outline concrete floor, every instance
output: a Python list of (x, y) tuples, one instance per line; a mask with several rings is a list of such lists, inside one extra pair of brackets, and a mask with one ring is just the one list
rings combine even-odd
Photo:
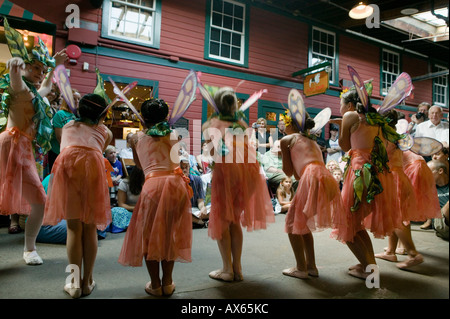
[[(396, 268), (395, 263), (380, 260), (378, 264), (380, 271), (380, 288), (367, 288), (364, 280), (351, 277), (347, 273), (348, 266), (358, 263), (346, 245), (329, 238), (330, 230), (314, 233), (316, 260), (321, 277), (304, 280), (284, 276), (280, 271), (294, 265), (294, 257), (284, 227), (285, 215), (276, 215), (276, 224), (271, 224), (267, 230), (248, 233), (244, 231), (243, 263), (244, 281), (229, 283), (212, 280), (207, 276), (210, 271), (221, 267), (221, 261), (216, 242), (207, 237), (207, 229), (193, 229), (192, 263), (176, 263), (173, 276), (177, 288), (171, 299), (179, 300), (212, 299), (218, 301), (232, 299), (394, 299), (449, 299), (449, 242), (438, 238), (432, 230), (421, 230), (417, 224), (412, 225), (412, 234), (417, 248), (424, 256), (425, 262), (411, 271), (403, 271)], [(65, 271), (67, 264), (66, 249), (65, 245), (47, 244), (38, 244), (38, 252), (45, 262), (42, 266), (27, 266), (22, 259), (23, 243), (23, 233), (12, 235), (7, 233), (7, 228), (0, 229), (0, 299), (71, 299), (63, 291), (63, 286), (68, 275)], [(82, 299), (159, 299), (146, 294), (144, 290), (145, 283), (150, 280), (145, 266), (135, 268), (122, 266), (117, 261), (125, 233), (115, 234), (108, 233), (106, 239), (100, 241), (94, 274), (97, 286), (93, 293)], [(373, 244), (376, 252), (381, 252), (387, 245), (387, 239), (374, 239)], [(402, 261), (406, 256), (398, 256)]]

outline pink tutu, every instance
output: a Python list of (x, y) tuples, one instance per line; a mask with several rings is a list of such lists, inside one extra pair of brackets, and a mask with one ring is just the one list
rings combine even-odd
[(416, 203), (417, 207), (414, 211), (415, 215), (410, 216), (410, 221), (424, 221), (428, 219), (441, 217), (441, 210), (438, 197), (435, 181), (431, 171), (424, 160), (419, 159), (407, 164), (404, 168), (404, 172), (411, 182), (417, 200)]
[(323, 163), (316, 163), (314, 162), (309, 164), (304, 168), (300, 178), (296, 192), (286, 217), (285, 231), (290, 234), (304, 235), (312, 231), (317, 231), (332, 227), (339, 228), (345, 227), (346, 223), (346, 216), (342, 204), (340, 190), (338, 184), (331, 174), (326, 168)]
[(396, 210), (401, 213), (402, 218), (403, 222), (408, 222), (417, 215), (417, 203), (415, 195), (414, 190), (409, 179), (405, 174), (402, 167), (392, 167), (391, 171), (393, 175), (396, 186), (397, 192), (396, 198), (397, 206)]
[(52, 176), (49, 183), (48, 198), (45, 208), (43, 225), (55, 225), (63, 219), (77, 219), (86, 224), (95, 224), (101, 230), (106, 228), (111, 223), (111, 211), (109, 194), (103, 156), (101, 152), (95, 149), (81, 146), (68, 147), (63, 149), (53, 165)]
[(21, 214), (29, 215), (32, 210), (30, 204), (40, 204), (44, 205), (46, 200), (46, 195), (36, 168), (36, 164), (32, 148), (31, 137), (25, 134), (14, 127), (8, 129), (0, 134), (0, 215)]
[(396, 228), (400, 228), (402, 224), (402, 216), (396, 209), (397, 205), (395, 196), (396, 192), (396, 187), (392, 173), (387, 172), (379, 173), (378, 177), (383, 188), (382, 192), (374, 197), (370, 204), (366, 202), (367, 191), (365, 190), (358, 210), (354, 212), (351, 211), (355, 201), (353, 183), (356, 177), (355, 170), (361, 169), (365, 163), (370, 163), (370, 158), (371, 150), (350, 150), (351, 164), (347, 171), (344, 181), (342, 191), (342, 197), (344, 208), (347, 213), (349, 227), (345, 228), (336, 229), (334, 233), (337, 239), (346, 242), (353, 242), (353, 239), (357, 232), (366, 229), (372, 232), (375, 238), (383, 238), (392, 234)]
[(143, 257), (147, 260), (163, 261), (191, 262), (192, 228), (192, 221), (190, 197), (185, 181), (180, 175), (167, 173), (161, 176), (147, 177), (136, 205), (126, 234), (118, 261), (123, 265), (136, 267), (142, 266)]
[(250, 231), (262, 229), (266, 229), (268, 223), (275, 222), (275, 218), (267, 184), (264, 176), (260, 174), (260, 167), (258, 163), (216, 163), (212, 175), (211, 198), (211, 210), (209, 219), (208, 232), (209, 236), (213, 239), (221, 239), (224, 231), (228, 228), (231, 223), (237, 224), (240, 223)]

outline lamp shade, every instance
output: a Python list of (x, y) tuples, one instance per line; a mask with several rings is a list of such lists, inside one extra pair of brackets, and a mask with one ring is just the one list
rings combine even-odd
[(352, 8), (349, 13), (349, 16), (353, 19), (364, 19), (372, 15), (374, 10), (371, 6), (367, 5), (362, 2), (360, 2)]

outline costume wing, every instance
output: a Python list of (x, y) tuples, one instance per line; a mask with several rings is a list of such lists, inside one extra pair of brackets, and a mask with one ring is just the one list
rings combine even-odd
[(398, 134), (405, 134), (407, 130), (409, 123), (406, 119), (399, 119), (397, 122), (396, 126), (396, 130)]
[(404, 138), (401, 139), (397, 141), (398, 148), (403, 151), (405, 151), (409, 150), (414, 146), (415, 142), (415, 140), (410, 134), (406, 133)]
[(443, 144), (435, 139), (427, 137), (415, 137), (414, 140), (414, 144), (411, 148), (410, 150), (419, 155), (424, 156), (430, 156), (438, 152), (443, 149)]
[(354, 85), (358, 95), (364, 107), (365, 107), (366, 111), (368, 110), (369, 102), (369, 97), (366, 89), (365, 84), (362, 80), (359, 75), (354, 68), (349, 65), (348, 66), (348, 70), (351, 77), (351, 79)]
[(302, 97), (299, 91), (295, 89), (292, 89), (289, 94), (288, 97), (288, 104), (292, 119), (296, 124), (299, 130), (303, 132), (304, 129), (305, 117), (306, 112), (304, 102)]
[(188, 75), (185, 79), (183, 83), (180, 91), (176, 100), (174, 104), (168, 120), (169, 125), (173, 125), (179, 118), (181, 118), (191, 104), (195, 100), (195, 96), (197, 88), (197, 75), (192, 69)]
[[(118, 101), (125, 101), (118, 95), (111, 101), (108, 96), (108, 99), (106, 99), (103, 95), (100, 96), (104, 97), (107, 102), (109, 101), (110, 102), (107, 106), (102, 112), (100, 116), (100, 117), (105, 113)], [(136, 81), (133, 82), (129, 84), (121, 91), (125, 97), (135, 86), (136, 86), (138, 82)], [(119, 91), (121, 90), (114, 85), (114, 93), (116, 93), (116, 87)], [(104, 95), (107, 97), (106, 92)], [(110, 78), (109, 78), (110, 80), (112, 79)]]
[(260, 99), (263, 94), (268, 92), (267, 89), (263, 89), (259, 91), (252, 94), (241, 106), (239, 110), (239, 111), (244, 112), (259, 99)]
[(404, 99), (410, 95), (413, 87), (412, 85), (412, 81), (408, 73), (402, 72), (390, 88), (383, 102), (381, 107), (378, 109), (378, 113), (383, 114), (390, 110), (401, 103)]
[(321, 130), (328, 122), (331, 117), (331, 113), (332, 113), (331, 109), (328, 107), (319, 112), (314, 119), (315, 125), (310, 131), (311, 134), (315, 134)]
[(212, 96), (204, 86), (199, 82), (198, 84), (198, 88), (202, 96), (207, 102), (210, 105), (215, 109), (215, 112), (220, 113), (218, 108), (215, 103), (214, 99)]
[[(125, 95), (124, 92), (119, 89), (113, 80), (109, 77), (109, 80), (112, 84), (114, 89), (113, 90), (114, 92), (117, 96), (115, 100), (118, 98), (118, 99), (123, 101), (135, 114), (141, 122), (143, 126), (144, 124), (145, 126), (145, 122), (142, 117), (136, 109), (131, 103)], [(124, 89), (125, 92), (126, 88), (128, 93), (131, 89), (127, 89), (131, 84), (135, 83), (134, 82), (132, 83)], [(110, 107), (109, 105), (107, 108)], [(105, 112), (106, 108), (104, 111)]]
[(77, 115), (78, 114), (77, 110), (75, 106), (75, 102), (73, 96), (73, 92), (71, 88), (69, 78), (67, 74), (66, 69), (64, 65), (60, 65), (55, 68), (54, 73), (54, 78), (57, 85), (60, 90), (61, 94), (66, 102), (68, 106), (71, 110), (73, 114)]

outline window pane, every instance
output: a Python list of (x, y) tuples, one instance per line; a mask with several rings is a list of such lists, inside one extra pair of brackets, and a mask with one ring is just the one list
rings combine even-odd
[(234, 25), (233, 30), (238, 32), (242, 32), (243, 30), (243, 21), (240, 19), (233, 19), (234, 23)]
[(229, 44), (231, 44), (231, 32), (223, 31), (222, 32), (222, 43)]
[(222, 12), (223, 5), (223, 1), (221, 0), (213, 0), (213, 8), (211, 8), (215, 11)]
[(236, 6), (238, 5), (234, 6), (234, 17), (236, 18), (243, 19), (244, 17), (244, 10), (242, 6)]
[(218, 13), (213, 13), (212, 20), (212, 24), (215, 26), (217, 26), (221, 27), (222, 25), (222, 15)]
[(228, 45), (222, 44), (221, 47), (221, 54), (220, 54), (221, 56), (226, 58), (230, 58), (230, 49), (231, 49), (230, 45)]
[(233, 4), (228, 2), (224, 2), (224, 6), (223, 13), (227, 15), (233, 16)]
[(219, 42), (220, 40), (220, 30), (215, 28), (212, 28), (211, 31), (211, 40)]
[(233, 46), (237, 46), (240, 47), (241, 43), (241, 36), (238, 34), (233, 34), (232, 37), (232, 44)]
[(240, 60), (241, 50), (239, 48), (233, 47), (232, 46), (231, 58), (235, 60)]
[(212, 42), (211, 40), (210, 45), (210, 54), (213, 55), (214, 55), (218, 56), (219, 54), (219, 50), (220, 46), (218, 42)]
[(227, 29), (232, 29), (233, 25), (233, 18), (229, 16), (223, 16), (223, 27)]

